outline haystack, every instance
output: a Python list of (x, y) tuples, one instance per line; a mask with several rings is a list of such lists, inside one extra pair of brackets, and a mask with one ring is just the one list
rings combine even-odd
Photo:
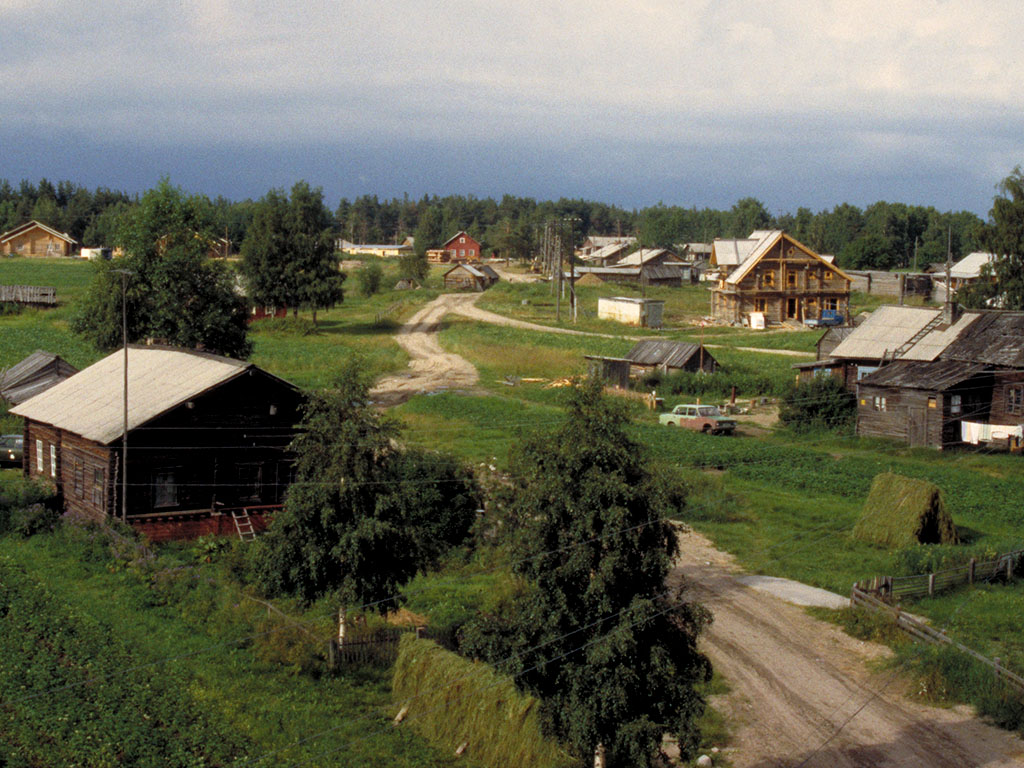
[(875, 477), (861, 516), (854, 528), (853, 535), (858, 539), (891, 547), (900, 547), (920, 543), (932, 543), (955, 544), (959, 541), (954, 523), (944, 504), (941, 489), (933, 483), (892, 473), (882, 473)]

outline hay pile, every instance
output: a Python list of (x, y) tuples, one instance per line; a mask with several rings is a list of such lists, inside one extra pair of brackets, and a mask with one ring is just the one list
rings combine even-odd
[(941, 489), (933, 483), (890, 473), (882, 473), (875, 477), (861, 516), (853, 530), (854, 538), (891, 547), (899, 547), (922, 543), (958, 544), (959, 540), (954, 523), (944, 504)]
[(541, 735), (537, 700), (518, 691), (511, 679), (485, 664), (468, 660), (446, 650), (432, 642), (409, 634), (401, 639), (392, 684), (394, 700), (407, 716), (402, 718), (429, 740), (451, 754), (463, 746), (462, 760), (477, 766), (505, 765), (520, 768), (570, 768), (581, 764), (557, 745)]

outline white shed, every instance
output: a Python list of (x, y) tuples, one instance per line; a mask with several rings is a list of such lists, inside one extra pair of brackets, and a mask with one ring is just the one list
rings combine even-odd
[(654, 328), (662, 328), (664, 301), (651, 299), (626, 297), (598, 298), (598, 317), (602, 319), (608, 319), (634, 326)]

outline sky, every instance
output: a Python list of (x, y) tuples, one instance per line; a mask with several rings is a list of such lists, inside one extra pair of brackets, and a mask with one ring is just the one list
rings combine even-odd
[(630, 0), (563, 0), (542, 4), (529, 0), (332, 0), (0, 0), (0, 178), (61, 181), (139, 192), (166, 176), (188, 191), (243, 200), (302, 179), (323, 188), (328, 205), (364, 194), (391, 197), (456, 194), (586, 198), (634, 208), (657, 204), (726, 208), (742, 197), (756, 196), (773, 214), (887, 200), (988, 214), (999, 181), (1024, 162), (1024, 18), (1017, 0)]

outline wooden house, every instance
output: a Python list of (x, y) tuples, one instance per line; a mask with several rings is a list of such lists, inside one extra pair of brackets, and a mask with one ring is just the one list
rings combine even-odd
[[(586, 266), (576, 266), (574, 274), (579, 285), (598, 285), (606, 283), (623, 283), (637, 285), (658, 285), (678, 287), (691, 281), (691, 267), (683, 264), (667, 264), (661, 265), (594, 267)], [(565, 275), (565, 279), (572, 279), (573, 274), (567, 271)]]
[(589, 265), (603, 267), (612, 266), (616, 264), (628, 254), (632, 244), (624, 241), (620, 241), (607, 244), (600, 248), (583, 253), (582, 250), (580, 258), (583, 263)]
[(714, 373), (718, 367), (718, 363), (711, 354), (698, 343), (672, 341), (656, 339), (640, 340), (625, 356), (637, 372), (659, 370), (665, 373), (680, 371), (694, 372), (701, 370), (707, 373)]
[(579, 255), (585, 257), (593, 254), (597, 251), (603, 248), (614, 245), (625, 245), (627, 248), (636, 245), (638, 239), (634, 236), (617, 236), (589, 235), (583, 242), (579, 250)]
[(588, 355), (583, 356), (588, 362), (588, 374), (592, 377), (597, 377), (605, 381), (607, 385), (619, 389), (628, 389), (631, 369), (631, 363), (628, 359)]
[[(993, 263), (997, 257), (994, 253), (980, 252), (972, 252), (952, 265), (949, 273), (951, 289), (954, 293), (963, 287), (979, 281), (985, 266)], [(941, 276), (945, 280), (944, 270)]]
[(36, 220), (32, 220), (6, 232), (0, 234), (0, 254), (8, 256), (53, 257), (71, 256), (78, 243), (66, 233), (62, 233)]
[(443, 280), (445, 290), (465, 290), (484, 291), (499, 280), (499, 276), (490, 266), (483, 264), (458, 264), (444, 273)]
[(445, 242), (439, 249), (447, 254), (446, 263), (457, 263), (478, 262), (481, 257), (481, 244), (464, 231), (459, 231)]
[(59, 356), (49, 352), (38, 350), (0, 373), (0, 398), (11, 405), (16, 405), (37, 395), (77, 373), (78, 369), (68, 363)]
[(737, 325), (747, 323), (752, 313), (760, 313), (767, 323), (798, 322), (819, 317), (825, 309), (848, 315), (850, 276), (781, 230), (755, 231), (747, 241), (729, 241), (734, 248), (719, 247), (720, 241), (715, 240), (712, 266), (720, 270), (720, 276), (712, 292), (712, 315), (719, 321)]
[(24, 471), (55, 483), (68, 511), (88, 517), (122, 516), (122, 481), (127, 485), (127, 521), (155, 540), (192, 537), (207, 533), (236, 534), (242, 525), (265, 526), (266, 514), (279, 507), (292, 473), (288, 450), (298, 418), (301, 395), (294, 386), (248, 363), (199, 352), (159, 347), (129, 346), (127, 366), (127, 453), (122, 465), (125, 410), (123, 398), (124, 353), (121, 349), (59, 384), (11, 409), (12, 414), (24, 417)]
[(671, 250), (660, 248), (640, 249), (619, 259), (613, 266), (620, 267), (661, 266), (667, 265), (674, 266), (684, 266), (684, 262)]

